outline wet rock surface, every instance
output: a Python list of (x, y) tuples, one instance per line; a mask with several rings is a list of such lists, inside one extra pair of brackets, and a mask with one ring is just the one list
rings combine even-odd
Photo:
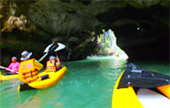
[[(59, 41), (65, 44), (68, 47), (64, 50), (57, 53), (60, 55), (63, 60), (76, 60), (83, 59), (89, 55), (97, 54), (98, 52), (97, 48), (99, 47), (97, 43), (97, 37), (101, 32), (103, 28), (107, 30), (112, 29), (116, 36), (118, 41), (118, 45), (128, 54), (129, 58), (133, 60), (146, 59), (152, 59), (159, 60), (163, 59), (167, 61), (169, 57), (169, 0), (139, 0), (133, 1), (129, 0), (119, 1), (103, 1), (91, 0), (87, 1), (75, 0), (47, 0), (49, 1), (37, 0), (32, 1), (26, 0), (25, 2), (18, 0), (12, 0), (8, 1), (2, 0), (0, 2), (1, 35), (1, 39), (0, 43), (1, 47), (1, 64), (8, 63), (11, 56), (15, 55), (19, 57), (21, 52), (26, 49), (33, 52), (33, 53), (36, 58), (40, 58), (45, 47), (52, 41)], [(10, 30), (4, 29), (6, 20), (7, 22), (11, 16), (19, 18), (22, 14), (29, 23), (22, 23), (23, 30), (18, 27), (14, 27)]]

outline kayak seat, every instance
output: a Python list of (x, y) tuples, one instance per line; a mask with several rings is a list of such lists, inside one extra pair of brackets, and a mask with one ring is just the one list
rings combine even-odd
[(41, 76), (41, 80), (44, 80), (49, 78), (49, 75), (48, 74), (46, 75)]

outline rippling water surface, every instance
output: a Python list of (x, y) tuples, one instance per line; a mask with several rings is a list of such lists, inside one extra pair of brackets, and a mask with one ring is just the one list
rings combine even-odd
[[(104, 58), (99, 58), (79, 61), (69, 62), (64, 63), (68, 69), (66, 73), (58, 83), (51, 87), (43, 90), (32, 90), (21, 92), (17, 92), (17, 87), (19, 83), (20, 82), (16, 79), (5, 81), (0, 83), (0, 108), (36, 108), (111, 108), (111, 104), (113, 88), (116, 80), (121, 73), (126, 67), (126, 61), (122, 60), (117, 60), (110, 57), (102, 57)], [(144, 61), (146, 62), (134, 62), (136, 63), (142, 67), (151, 69), (162, 73), (170, 76), (169, 65), (168, 63), (164, 63), (148, 62)]]

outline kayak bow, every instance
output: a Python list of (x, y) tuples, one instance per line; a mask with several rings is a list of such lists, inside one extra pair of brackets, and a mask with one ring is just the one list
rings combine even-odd
[(161, 105), (162, 108), (169, 108), (170, 106), (170, 76), (168, 76), (158, 73), (147, 70), (140, 67), (134, 64), (129, 64), (124, 72), (122, 72), (122, 73), (117, 80), (113, 91), (112, 102), (112, 108), (157, 108)]

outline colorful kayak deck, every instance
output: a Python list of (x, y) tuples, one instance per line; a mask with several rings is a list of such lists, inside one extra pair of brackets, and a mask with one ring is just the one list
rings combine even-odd
[[(147, 71), (144, 69), (138, 67), (138, 66), (130, 68), (132, 67), (128, 66), (124, 72), (119, 76), (114, 87), (112, 98), (112, 108), (151, 108), (150, 106), (154, 107), (152, 108), (157, 108), (157, 106), (163, 104), (165, 105), (161, 105), (165, 107), (162, 108), (169, 108), (170, 106), (170, 92), (169, 93), (170, 87), (170, 81), (170, 77), (157, 73), (149, 71)], [(156, 80), (158, 81), (159, 85), (155, 84)], [(169, 104), (164, 104), (164, 102), (167, 103), (169, 103)], [(147, 81), (144, 80), (146, 77)], [(150, 75), (151, 72), (151, 77)], [(124, 78), (126, 79), (121, 79)]]

